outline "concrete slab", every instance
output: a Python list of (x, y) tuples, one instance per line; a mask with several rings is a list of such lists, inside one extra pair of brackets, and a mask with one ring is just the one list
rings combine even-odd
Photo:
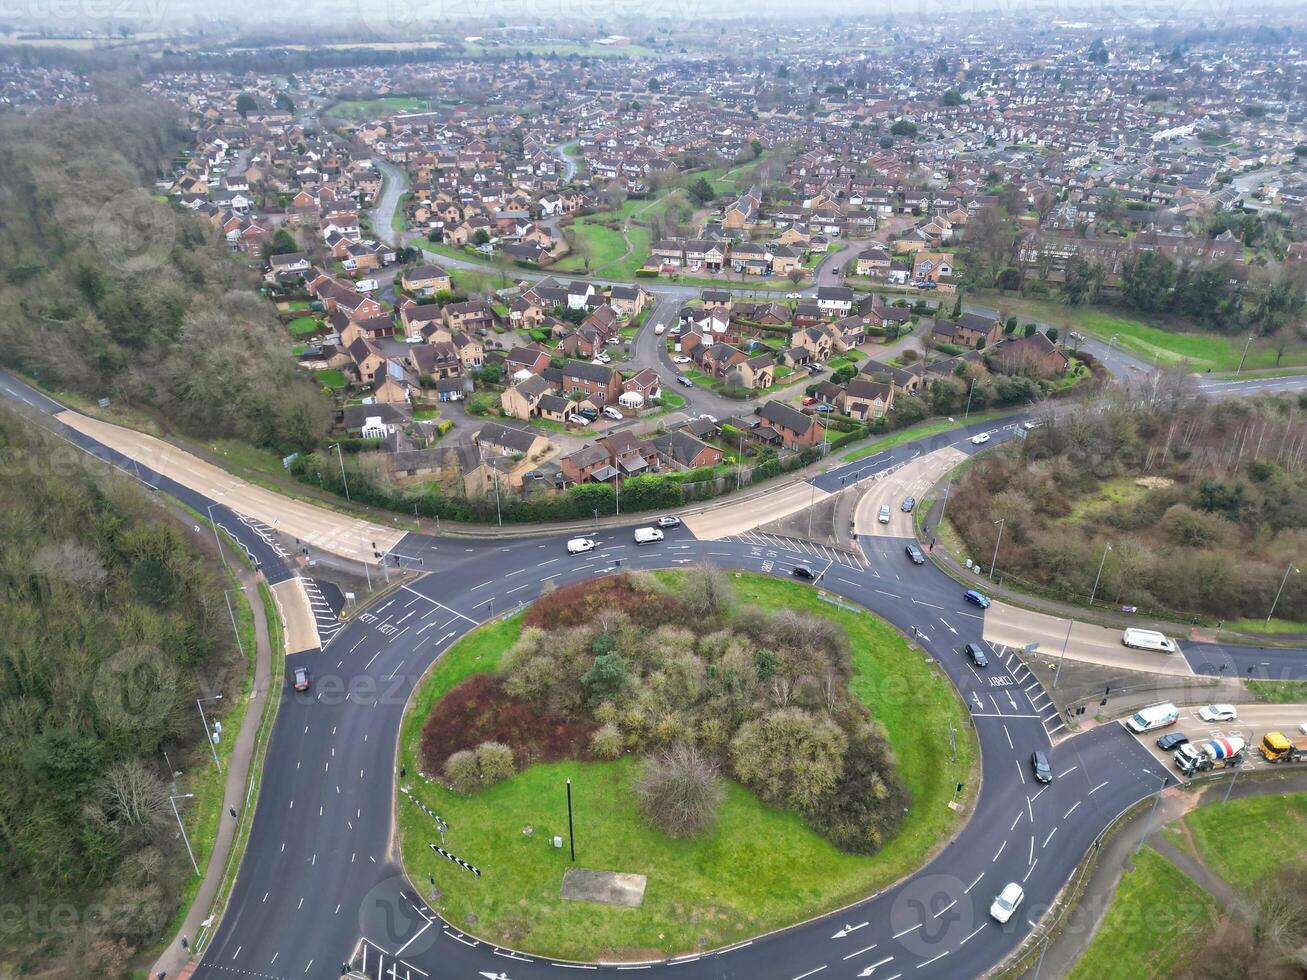
[(286, 651), (287, 655), (320, 648), (321, 642), (307, 592), (302, 579), (296, 576), (270, 587), (278, 604), (285, 630)]
[(1021, 648), (1032, 642), (1039, 642), (1038, 654), (1042, 658), (1059, 657), (1065, 640), (1067, 659), (1085, 661), (1128, 670), (1171, 675), (1195, 676), (1183, 655), (1154, 653), (1127, 648), (1121, 644), (1121, 630), (1077, 622), (1072, 625), (1068, 641), (1068, 620), (1018, 607), (994, 599), (985, 614), (983, 637), (992, 644)]
[(770, 494), (733, 504), (719, 505), (707, 512), (684, 517), (684, 524), (701, 540), (712, 540), (731, 536), (781, 519), (825, 500), (831, 495), (806, 482), (789, 485)]
[(281, 534), (300, 539), (312, 548), (353, 560), (375, 562), (373, 541), (377, 550), (389, 551), (405, 536), (403, 531), (349, 516), (244, 481), (230, 473), (187, 452), (146, 434), (91, 418), (72, 411), (63, 411), (54, 416), (60, 421), (149, 468), (245, 516), (268, 524)]
[(642, 905), (646, 882), (646, 875), (601, 871), (579, 868), (569, 868), (564, 876), (561, 892), (562, 899), (628, 907), (638, 907)]

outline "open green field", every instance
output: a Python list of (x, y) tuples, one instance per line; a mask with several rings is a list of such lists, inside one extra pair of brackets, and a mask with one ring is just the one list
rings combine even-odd
[(346, 100), (336, 103), (327, 110), (327, 114), (351, 120), (371, 118), (390, 114), (427, 111), (430, 105), (429, 100), (404, 96), (387, 96), (379, 98), (366, 100)]
[[(591, 274), (612, 278), (630, 280), (648, 257), (652, 242), (651, 230), (641, 221), (646, 216), (666, 207), (668, 195), (664, 194), (652, 200), (627, 199), (620, 208), (578, 218), (571, 226), (575, 239), (575, 249), (550, 267), (555, 270), (576, 272), (587, 271)], [(607, 226), (617, 223), (617, 230)], [(622, 232), (622, 225), (626, 230), (626, 238)]]
[(1105, 917), (1091, 943), (1067, 976), (1069, 980), (1098, 980), (1105, 977), (1129, 977), (1135, 980), (1172, 977), (1182, 970), (1201, 947), (1201, 932), (1217, 918), (1216, 902), (1200, 886), (1151, 848), (1147, 846), (1133, 858), (1134, 868), (1123, 875)]
[[(405, 867), (425, 896), (427, 875), (434, 874), (442, 894), (434, 904), (447, 919), (461, 924), (475, 914), (470, 933), (546, 955), (578, 959), (640, 959), (723, 946), (839, 906), (866, 895), (920, 866), (956, 825), (959, 816), (946, 805), (957, 781), (966, 784), (964, 803), (974, 797), (977, 752), (967, 712), (949, 683), (891, 627), (865, 612), (842, 609), (821, 601), (814, 589), (767, 576), (730, 573), (737, 604), (810, 611), (836, 620), (849, 634), (853, 671), (850, 687), (885, 727), (914, 802), (899, 835), (873, 857), (842, 854), (791, 812), (771, 808), (731, 781), (717, 826), (702, 837), (679, 841), (650, 828), (637, 813), (629, 787), (639, 768), (634, 759), (600, 763), (570, 761), (537, 766), (471, 797), (459, 796), (435, 782), (409, 781), (411, 793), (448, 822), (447, 848), (482, 869), (479, 880), (434, 854), (427, 845), (436, 840), (435, 824), (402, 793), (397, 804)], [(420, 685), (401, 729), (399, 764), (417, 773), (422, 725), (434, 704), (455, 685), (475, 672), (494, 670), (520, 632), (520, 616), (483, 626), (453, 646)], [(572, 778), (578, 867), (647, 874), (645, 901), (639, 910), (560, 900), (559, 891), (569, 856), (547, 843), (553, 835), (568, 836), (564, 779)], [(678, 588), (683, 572), (659, 572), (656, 577), (667, 588)], [(951, 724), (958, 733), (956, 762), (944, 736)]]
[[(1188, 364), (1194, 371), (1234, 371), (1238, 366), (1247, 336), (1228, 337), (1210, 333), (1190, 332), (1145, 322), (1136, 318), (1095, 307), (1071, 307), (1053, 301), (1029, 299), (981, 292), (975, 299), (990, 306), (1006, 308), (1020, 320), (1035, 320), (1057, 326), (1065, 332), (1072, 329), (1093, 334), (1104, 340), (1115, 338), (1118, 345), (1140, 356), (1167, 365)], [(1244, 370), (1276, 368), (1275, 351), (1255, 337), (1244, 364)], [(1287, 348), (1278, 366), (1285, 367), (1307, 364), (1307, 344)]]
[(1255, 886), (1271, 878), (1277, 869), (1289, 862), (1305, 863), (1307, 859), (1302, 843), (1307, 830), (1307, 793), (1249, 797), (1196, 808), (1183, 819), (1198, 856), (1207, 866), (1231, 885), (1247, 894)]
[(951, 421), (947, 419), (921, 423), (887, 436), (859, 449), (854, 450), (839, 458), (844, 462), (850, 462), (862, 459), (904, 443), (964, 427), (975, 423), (1003, 417), (1013, 414), (1013, 408), (978, 413), (965, 419)]

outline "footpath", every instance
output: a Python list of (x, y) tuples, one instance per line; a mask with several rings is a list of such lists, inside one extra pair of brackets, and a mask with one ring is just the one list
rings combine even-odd
[(239, 559), (232, 558), (251, 610), (255, 633), (255, 676), (240, 729), (228, 761), (221, 816), (213, 848), (204, 867), (203, 878), (181, 927), (151, 968), (150, 977), (174, 978), (188, 976), (192, 968), (192, 945), (205, 929), (213, 927), (214, 905), (219, 896), (238, 835), (253, 817), (253, 809), (246, 806), (252, 784), (252, 763), (257, 746), (259, 730), (270, 693), (274, 658), (265, 605), (259, 587), (262, 576), (239, 565)]

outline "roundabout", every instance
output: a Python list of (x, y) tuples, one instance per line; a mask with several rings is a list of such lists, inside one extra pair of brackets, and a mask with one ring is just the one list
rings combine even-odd
[[(287, 657), (287, 670), (305, 665), (315, 678), (310, 691), (285, 693), (273, 730), (249, 840), (229, 905), (206, 940), (194, 977), (329, 978), (348, 971), (375, 978), (490, 977), (500, 980), (565, 976), (568, 969), (614, 977), (634, 967), (681, 977), (951, 977), (983, 975), (1043, 935), (1042, 924), (1082, 858), (1116, 816), (1173, 782), (1163, 765), (1119, 724), (1105, 724), (1069, 735), (1039, 682), (1009, 649), (994, 648), (983, 673), (963, 653), (966, 643), (984, 644), (987, 612), (963, 601), (959, 584), (932, 563), (914, 567), (903, 559), (904, 537), (859, 537), (862, 559), (845, 564), (818, 560), (799, 543), (757, 533), (718, 540), (680, 526), (655, 547), (635, 547), (633, 525), (596, 530), (594, 551), (569, 558), (560, 532), (499, 539), (464, 539), (383, 531), (399, 540), (386, 551), (421, 573), (379, 596), (324, 643)], [(947, 833), (938, 852), (926, 850), (868, 887), (881, 889), (834, 912), (776, 932), (746, 926), (740, 941), (676, 954), (650, 949), (644, 962), (576, 963), (482, 940), (477, 923), (443, 919), (403, 872), (395, 827), (419, 812), (396, 786), (404, 711), (432, 665), (482, 622), (489, 631), (512, 629), (502, 617), (556, 587), (628, 571), (682, 570), (699, 562), (788, 583), (795, 564), (811, 563), (820, 579), (813, 585), (792, 586), (874, 614), (914, 642), (966, 707), (980, 751), (966, 786), (979, 792), (964, 822), (955, 822), (946, 797), (935, 801)], [(62, 406), (7, 376), (1, 386), (81, 449), (118, 466), (218, 524), (251, 555), (270, 584), (295, 581), (290, 548), (307, 545), (319, 556), (355, 562), (379, 526), (291, 501), (286, 522), (274, 533), (264, 513), (249, 515), (242, 481), (195, 466), (183, 451), (139, 452), (143, 440), (101, 422), (93, 432)], [(946, 444), (971, 453), (966, 429), (831, 469), (812, 481), (822, 489), (868, 480)], [(1197, 670), (1219, 660), (1240, 673), (1272, 659), (1269, 651), (1183, 642), (1182, 655)], [(992, 897), (1013, 881), (1024, 889), (1024, 904), (1003, 925), (988, 917)], [(1035, 750), (1047, 754), (1053, 781), (1036, 784), (1028, 765)], [(1279, 661), (1301, 672), (1301, 653), (1285, 651)], [(264, 490), (250, 498), (261, 508), (278, 506)], [(941, 727), (931, 744), (948, 747), (949, 731)], [(997, 442), (1012, 430), (990, 424)], [(467, 871), (446, 862), (443, 877)], [(586, 846), (578, 828), (578, 865)]]

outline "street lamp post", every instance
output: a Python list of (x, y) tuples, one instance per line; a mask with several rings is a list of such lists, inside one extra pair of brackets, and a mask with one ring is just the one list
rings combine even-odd
[(1239, 364), (1236, 370), (1236, 377), (1240, 374), (1245, 361), (1248, 350), (1250, 346), (1253, 335), (1250, 333), (1244, 347)]
[(1266, 624), (1269, 625), (1279, 599), (1285, 586), (1288, 577), (1291, 571), (1295, 573), (1300, 573), (1299, 569), (1293, 566), (1290, 562), (1283, 577), (1274, 599), (1266, 620)]
[(1072, 629), (1075, 620), (1068, 620), (1068, 627), (1064, 642), (1055, 672), (1053, 687), (1057, 688), (1060, 675), (1060, 670), (1064, 660)]
[(345, 496), (349, 502), (350, 496), (346, 474), (346, 472), (343, 461), (343, 453), (340, 442), (337, 442), (333, 447), (337, 450)]
[(214, 504), (210, 503), (207, 508), (208, 515), (215, 539), (215, 544), (218, 550), (218, 553), (224, 564), (224, 567), (229, 567), (222, 549), (221, 542), (218, 533), (218, 526), (212, 512)]
[(197, 876), (200, 875), (200, 871), (178, 811), (175, 800), (180, 799), (188, 799), (193, 798), (193, 794), (188, 793), (183, 795), (177, 796), (170, 795), (169, 798), (180, 831), (194, 869)]
[(233, 591), (239, 591), (244, 592), (244, 585), (236, 589), (230, 589), (224, 590), (224, 596), (238, 644), (238, 648), (243, 660), (245, 657), (243, 646), (234, 615), (234, 611), (230, 601), (230, 593)]
[(1107, 542), (1102, 556), (1091, 595), (1090, 604), (1092, 608), (1101, 576), (1105, 563), (1106, 555), (1112, 548), (1110, 542)]
[(966, 409), (964, 415), (964, 420), (968, 419), (970, 406), (974, 392), (975, 379), (973, 377), (970, 385)]
[(1006, 518), (1002, 518), (994, 522), (999, 528), (992, 560), (991, 565), (991, 569), (989, 577), (993, 579), (996, 563), (997, 556)]
[(568, 813), (569, 833), (569, 843), (571, 862), (575, 861), (574, 831), (571, 786), (571, 781), (569, 777), (566, 780), (566, 789)]
[(936, 524), (937, 529), (943, 525), (947, 504), (951, 488), (951, 476), (946, 484), (942, 502), (940, 514)]
[(216, 748), (213, 740), (212, 733), (209, 728), (203, 706), (203, 702), (211, 700), (219, 700), (224, 697), (221, 693), (210, 697), (197, 698), (196, 701), (201, 717), (207, 740), (211, 749), (211, 753), (216, 767), (221, 772), (222, 768), (216, 752)]
[(1162, 781), (1154, 799), (1154, 803), (1134, 853), (1137, 854), (1145, 842), (1151, 830), (1155, 815), (1156, 810), (1161, 798), (1162, 793), (1169, 784), (1169, 776), (1165, 774), (1157, 774)]

